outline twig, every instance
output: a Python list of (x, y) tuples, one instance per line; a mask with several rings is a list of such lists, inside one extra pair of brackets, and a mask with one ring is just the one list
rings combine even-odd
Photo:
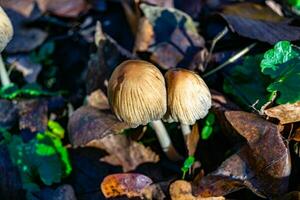
[(218, 33), (217, 37), (216, 35), (212, 42), (212, 44), (210, 48), (209, 54), (207, 60), (206, 59), (204, 66), (204, 68), (205, 70), (211, 58), (212, 54), (213, 51), (217, 42), (225, 36), (228, 32), (228, 28), (226, 27), (219, 33)]
[(256, 44), (257, 43), (254, 43), (250, 45), (245, 48), (233, 56), (225, 62), (214, 69), (204, 74), (203, 77), (206, 77), (211, 75), (220, 70), (226, 66), (232, 63), (233, 63), (240, 58), (250, 51)]

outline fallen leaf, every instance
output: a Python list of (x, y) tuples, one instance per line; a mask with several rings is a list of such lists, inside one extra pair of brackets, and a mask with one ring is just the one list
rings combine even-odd
[(140, 19), (138, 31), (135, 43), (134, 51), (139, 52), (145, 52), (150, 53), (150, 59), (164, 69), (174, 68), (178, 65), (186, 66), (188, 68), (192, 63), (193, 58), (201, 51), (205, 49), (204, 44), (204, 39), (199, 35), (195, 25), (191, 17), (179, 10), (172, 8), (165, 8), (144, 4), (139, 5), (146, 17)]
[(110, 108), (110, 107), (107, 96), (105, 95), (101, 89), (97, 89), (99, 90), (96, 90), (89, 95), (87, 97), (88, 104), (101, 110), (109, 110)]
[(88, 6), (87, 2), (84, 0), (71, 0), (73, 1), (65, 0), (36, 0), (37, 3), (42, 12), (44, 12), (48, 11), (58, 16), (63, 17), (76, 17), (82, 12), (86, 10), (87, 10)]
[(48, 116), (48, 112), (47, 101), (45, 101), (41, 99), (32, 99), (28, 100), (23, 100), (18, 103), (19, 117), (19, 127), (21, 130), (24, 129), (28, 129), (32, 132), (44, 132), (47, 128)]
[(35, 0), (21, 0), (23, 1), (17, 0), (2, 0), (0, 3), (1, 7), (6, 8), (8, 8), (14, 10), (19, 13), (25, 16), (25, 17), (29, 17), (30, 16), (32, 11), (34, 7), (34, 4)]
[(300, 127), (296, 129), (294, 135), (292, 137), (293, 140), (297, 142), (300, 142)]
[(6, 12), (12, 22), (12, 24), (14, 28), (14, 34), (12, 39), (8, 45), (5, 50), (9, 53), (28, 52), (34, 49), (43, 43), (47, 37), (47, 32), (43, 31), (40, 29), (32, 27), (26, 26), (31, 23), (34, 19), (24, 17), (24, 16), (12, 10), (7, 10)]
[(17, 122), (18, 114), (17, 106), (11, 101), (3, 99), (0, 99), (0, 127), (5, 128), (10, 128)]
[(114, 174), (106, 176), (102, 182), (100, 187), (102, 192), (106, 198), (108, 198), (120, 196), (125, 195), (129, 198), (136, 197), (142, 197), (142, 190), (154, 182), (148, 177), (144, 175), (135, 173), (121, 173), (119, 174)]
[(250, 19), (266, 21), (273, 22), (280, 22), (284, 21), (285, 17), (280, 16), (271, 9), (268, 7), (261, 4), (250, 2), (242, 2), (240, 3), (232, 4), (223, 6), (223, 11), (221, 12), (227, 15), (234, 15), (246, 18), (250, 18)]
[(91, 59), (89, 60), (87, 73), (86, 78), (86, 89), (88, 94), (100, 88), (105, 94), (107, 88), (105, 83), (109, 78), (111, 73), (115, 67), (125, 60), (132, 59), (138, 59), (137, 57), (127, 50), (122, 47), (113, 39), (109, 36), (102, 32), (101, 23), (97, 21), (95, 37), (95, 42), (97, 46), (97, 52), (91, 55)]
[(85, 145), (89, 142), (96, 139), (100, 139), (110, 134), (116, 134), (129, 127), (124, 123), (119, 121), (112, 113), (108, 112), (101, 111), (93, 107), (89, 106), (83, 106), (74, 111), (69, 120), (68, 126), (69, 138), (72, 145), (76, 147)]
[(215, 171), (202, 178), (200, 182), (194, 183), (193, 192), (194, 194), (208, 197), (209, 196), (219, 196), (227, 194), (246, 187), (250, 189), (256, 194), (260, 196), (275, 197), (287, 192), (289, 177), (291, 170), (291, 164), (289, 150), (283, 140), (278, 130), (276, 125), (269, 122), (257, 115), (240, 111), (229, 111), (225, 113), (227, 119), (236, 130), (240, 134), (247, 140), (247, 144), (242, 147), (239, 152), (233, 155), (223, 162), (219, 168)]
[(289, 25), (285, 23), (281, 23), (273, 22), (258, 20), (232, 15), (220, 14), (228, 23), (231, 30), (244, 37), (245, 37), (273, 44), (283, 40), (292, 41), (298, 40), (300, 37), (300, 28), (295, 26)]
[(190, 15), (193, 18), (197, 20), (201, 12), (202, 8), (204, 4), (204, 1), (198, 0), (187, 0), (183, 1), (176, 1), (176, 8), (177, 8)]
[(220, 196), (221, 197), (207, 197), (193, 196), (192, 192), (192, 188), (191, 183), (188, 182), (183, 180), (179, 180), (174, 182), (170, 185), (170, 195), (172, 200), (225, 200), (225, 198)]
[(101, 139), (90, 141), (86, 146), (99, 148), (105, 150), (109, 155), (102, 158), (99, 160), (101, 161), (109, 163), (112, 165), (120, 165), (123, 167), (123, 171), (125, 172), (133, 170), (141, 164), (150, 162), (155, 163), (159, 161), (159, 156), (155, 153), (148, 147), (146, 147), (142, 144), (131, 140), (122, 134), (115, 135), (111, 134)]
[(297, 102), (292, 104), (289, 103), (281, 105), (276, 106), (265, 110), (265, 114), (270, 117), (279, 119), (281, 124), (286, 124), (290, 123), (299, 122), (300, 120), (300, 101)]
[(29, 55), (17, 55), (15, 56), (11, 56), (7, 58), (7, 62), (14, 68), (20, 72), (21, 72), (24, 78), (27, 83), (32, 83), (36, 82), (38, 76), (42, 68), (41, 64), (35, 63), (32, 61)]

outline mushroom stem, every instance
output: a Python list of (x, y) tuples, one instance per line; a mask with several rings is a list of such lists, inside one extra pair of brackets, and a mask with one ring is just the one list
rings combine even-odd
[(180, 124), (182, 133), (185, 139), (186, 139), (186, 138), (191, 132), (190, 126), (185, 124), (181, 124), (183, 123)]
[(181, 159), (181, 157), (176, 151), (173, 145), (166, 129), (164, 125), (161, 120), (158, 120), (150, 122), (151, 127), (153, 128), (156, 134), (163, 151), (165, 152), (167, 157), (171, 160), (176, 161)]
[(7, 85), (11, 84), (11, 82), (9, 78), (9, 76), (4, 64), (1, 53), (0, 56), (0, 74), (1, 82), (2, 86), (9, 86)]

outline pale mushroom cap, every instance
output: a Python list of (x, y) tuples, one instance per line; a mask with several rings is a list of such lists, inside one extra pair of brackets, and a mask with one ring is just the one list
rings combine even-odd
[(2, 8), (1, 6), (0, 9), (0, 53), (1, 53), (11, 39), (13, 35), (13, 27), (10, 20)]
[(193, 72), (188, 70), (176, 68), (169, 70), (165, 75), (167, 87), (167, 97), (168, 95), (167, 104), (167, 112), (163, 119), (169, 122), (179, 122), (183, 124), (190, 125), (194, 124), (198, 119), (204, 118), (207, 114), (211, 106), (211, 95), (209, 90), (207, 86), (200, 76)]
[(164, 78), (160, 71), (155, 66), (148, 62), (137, 60), (129, 60), (120, 64), (114, 71), (108, 83), (108, 96), (111, 107), (118, 119), (127, 123), (132, 127), (135, 127), (142, 124), (144, 125), (154, 120), (157, 120), (162, 118), (166, 111), (166, 91)]

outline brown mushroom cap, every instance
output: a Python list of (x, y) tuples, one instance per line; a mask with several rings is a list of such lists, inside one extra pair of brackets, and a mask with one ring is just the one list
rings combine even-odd
[(176, 68), (169, 70), (165, 75), (167, 87), (167, 93), (168, 97), (167, 104), (167, 112), (163, 119), (169, 122), (179, 122), (183, 124), (190, 125), (194, 124), (198, 119), (204, 118), (207, 114), (211, 106), (211, 95), (209, 90), (207, 86), (200, 76), (193, 72), (185, 69)]
[(111, 107), (118, 119), (128, 123), (132, 128), (142, 124), (146, 124), (154, 120), (162, 118), (166, 111), (166, 91), (164, 78), (160, 71), (152, 64), (148, 62), (139, 60), (128, 60), (116, 67), (108, 83), (108, 96)]
[(13, 35), (13, 27), (10, 20), (2, 8), (1, 6), (0, 9), (0, 53), (1, 53), (11, 39)]

